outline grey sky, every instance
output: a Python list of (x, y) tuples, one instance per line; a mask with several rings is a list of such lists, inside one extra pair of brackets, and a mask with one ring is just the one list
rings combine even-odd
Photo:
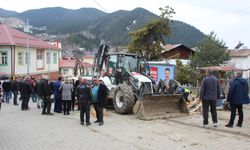
[(182, 21), (196, 27), (197, 28), (206, 34), (209, 34), (212, 30), (216, 33), (219, 38), (226, 42), (226, 44), (229, 48), (233, 48), (240, 41), (244, 42), (246, 47), (250, 47), (250, 38), (248, 37), (250, 34), (250, 30), (247, 29), (250, 27), (250, 1), (244, 0), (66, 0), (26, 0), (0, 0), (0, 7), (4, 9), (20, 12), (31, 9), (35, 9), (39, 8), (60, 6), (66, 8), (72, 9), (76, 9), (84, 7), (93, 7), (110, 13), (120, 9), (127, 10), (131, 10), (137, 7), (142, 7), (158, 15), (160, 14), (158, 8), (163, 7), (167, 5), (171, 6), (176, 12), (173, 19)]

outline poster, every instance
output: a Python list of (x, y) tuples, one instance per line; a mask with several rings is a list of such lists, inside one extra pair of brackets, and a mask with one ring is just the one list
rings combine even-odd
[(150, 75), (156, 82), (158, 79), (158, 68), (156, 67), (150, 67)]
[(165, 70), (167, 67), (170, 71), (170, 79), (174, 79), (175, 75), (175, 66), (166, 64), (149, 64), (150, 76), (157, 82), (159, 82), (160, 79), (165, 80)]

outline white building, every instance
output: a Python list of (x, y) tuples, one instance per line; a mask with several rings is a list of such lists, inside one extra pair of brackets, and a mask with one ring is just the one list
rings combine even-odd
[(59, 74), (59, 49), (48, 43), (32, 36), (19, 31), (8, 26), (0, 23), (0, 74), (6, 74), (16, 76), (23, 76), (28, 74), (32, 76), (36, 76), (38, 74), (49, 73), (50, 77), (56, 79)]
[(246, 71), (243, 72), (243, 77), (245, 78), (249, 78), (250, 76), (249, 72), (250, 68), (250, 49), (236, 49), (234, 50), (229, 50), (229, 54), (231, 59), (229, 62), (230, 65), (232, 66), (246, 70)]

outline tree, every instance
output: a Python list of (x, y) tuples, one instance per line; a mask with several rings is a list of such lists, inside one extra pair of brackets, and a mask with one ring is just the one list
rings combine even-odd
[(163, 38), (164, 36), (168, 36), (171, 34), (171, 30), (169, 25), (170, 23), (170, 18), (172, 17), (171, 15), (175, 13), (173, 9), (171, 7), (167, 6), (164, 8), (160, 8), (161, 14), (159, 19), (157, 19), (153, 20), (148, 23), (143, 28), (136, 30), (138, 31), (130, 32), (129, 34), (131, 38), (131, 41), (128, 46), (129, 52), (133, 53), (142, 54), (149, 60), (152, 59), (156, 59), (160, 56), (161, 52), (163, 49), (161, 45), (162, 44), (164, 44), (164, 40)]
[(229, 60), (230, 59), (229, 55), (226, 51), (225, 43), (217, 38), (215, 33), (213, 32), (210, 33), (210, 34), (206, 36), (204, 40), (198, 44), (196, 53), (195, 54), (193, 57), (191, 57), (192, 66), (196, 68), (197, 67), (216, 66), (223, 64)]
[(177, 77), (177, 81), (179, 81), (182, 85), (184, 84), (188, 84), (186, 85), (190, 84), (195, 85), (195, 79), (196, 81), (195, 75), (196, 77), (195, 73), (195, 69), (192, 68), (189, 64), (187, 65), (183, 65), (181, 61), (180, 60), (176, 60)]

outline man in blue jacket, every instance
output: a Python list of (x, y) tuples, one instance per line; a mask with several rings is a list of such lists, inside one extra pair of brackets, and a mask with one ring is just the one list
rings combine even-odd
[(93, 123), (100, 123), (97, 125), (102, 126), (104, 124), (103, 117), (103, 110), (104, 104), (106, 100), (108, 93), (107, 88), (104, 84), (103, 85), (100, 81), (96, 76), (93, 80), (94, 86), (92, 88), (92, 102), (94, 106), (95, 112), (96, 110), (96, 114), (97, 120)]
[(214, 76), (212, 71), (208, 71), (208, 76), (205, 77), (202, 81), (200, 92), (200, 98), (202, 101), (203, 120), (203, 127), (206, 128), (208, 127), (208, 119), (209, 105), (210, 107), (212, 118), (212, 122), (213, 120), (214, 127), (217, 127), (217, 116), (216, 103), (219, 98), (220, 94), (220, 90), (219, 83), (218, 79)]
[(227, 96), (227, 100), (230, 104), (231, 108), (231, 114), (229, 123), (226, 125), (224, 126), (229, 127), (233, 127), (234, 122), (236, 114), (236, 109), (238, 110), (239, 118), (238, 122), (236, 126), (241, 127), (242, 127), (243, 119), (243, 109), (242, 105), (245, 104), (250, 103), (249, 97), (248, 94), (249, 89), (248, 85), (247, 80), (243, 79), (242, 76), (242, 72), (237, 72), (236, 74), (236, 78), (233, 80), (229, 89), (228, 95)]

